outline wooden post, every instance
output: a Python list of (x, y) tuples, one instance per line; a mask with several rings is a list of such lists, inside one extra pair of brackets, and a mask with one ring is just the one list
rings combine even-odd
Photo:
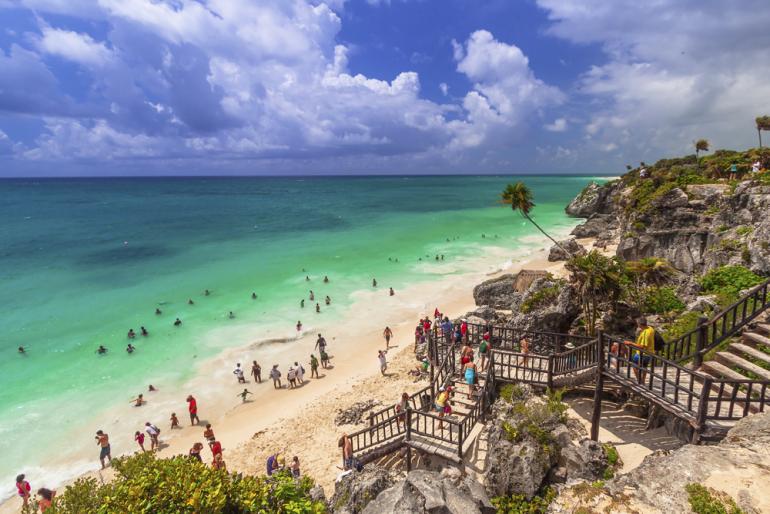
[[(408, 443), (411, 439), (411, 420), (412, 408), (409, 406), (407, 406), (405, 419), (406, 429), (405, 441)], [(411, 471), (411, 447), (406, 443), (406, 463), (407, 471)]]
[(696, 340), (696, 352), (693, 363), (694, 369), (698, 369), (702, 365), (703, 359), (702, 351), (707, 344), (708, 332), (707, 324), (708, 320), (705, 316), (701, 316), (698, 321), (698, 330)]
[(601, 413), (601, 405), (603, 394), (603, 386), (604, 376), (603, 371), (604, 367), (603, 348), (603, 334), (600, 330), (598, 334), (597, 355), (597, 371), (593, 410), (591, 424), (591, 439), (594, 441), (598, 441)]
[(696, 425), (694, 428), (691, 444), (698, 444), (702, 432), (705, 427), (706, 418), (708, 413), (708, 407), (709, 397), (713, 382), (713, 378), (709, 377), (705, 377), (703, 382), (702, 389), (700, 393), (699, 403), (696, 418)]
[(463, 445), (463, 425), (461, 422), (458, 426), (458, 456), (461, 460), (463, 457), (463, 453), (462, 449)]
[(547, 386), (550, 391), (553, 391), (553, 379), (554, 359), (554, 355), (549, 355), (547, 363)]

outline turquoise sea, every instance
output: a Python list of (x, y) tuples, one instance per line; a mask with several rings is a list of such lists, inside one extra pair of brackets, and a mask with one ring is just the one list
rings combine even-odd
[[(81, 464), (51, 470), (46, 464), (51, 455), (93, 447), (93, 431), (108, 408), (114, 408), (154, 381), (168, 386), (189, 379), (201, 359), (223, 351), (223, 343), (211, 344), (205, 335), (230, 323), (265, 319), (273, 332), (292, 334), (296, 320), (311, 316), (309, 301), (303, 312), (298, 302), (313, 288), (320, 299), (329, 294), (334, 301), (321, 315), (327, 319), (342, 316), (353, 292), (370, 287), (374, 276), (382, 287), (402, 287), (433, 278), (424, 272), (436, 254), (469, 263), (489, 245), (516, 250), (530, 244), (538, 233), (516, 213), (498, 203), (498, 195), (507, 182), (522, 179), (533, 189), (536, 205), (533, 215), (545, 229), (564, 234), (576, 222), (564, 215), (564, 205), (588, 183), (591, 177), (449, 177), (60, 179), (0, 181), (0, 353), (0, 436), (5, 448), (0, 466), (2, 497), (11, 496), (14, 476), (21, 471), (34, 475), (34, 486), (50, 485), (83, 470)], [(129, 356), (125, 351), (129, 327), (137, 331), (145, 325), (151, 336), (132, 341), (138, 350)], [(99, 344), (110, 349), (106, 355), (95, 354)], [(224, 344), (235, 347), (248, 341), (233, 340)], [(179, 328), (172, 325), (176, 317), (184, 322)], [(134, 449), (115, 447), (114, 453)]]

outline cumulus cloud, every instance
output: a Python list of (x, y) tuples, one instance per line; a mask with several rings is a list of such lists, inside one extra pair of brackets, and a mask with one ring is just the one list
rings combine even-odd
[(37, 41), (37, 46), (40, 51), (65, 58), (81, 64), (99, 66), (106, 64), (111, 59), (111, 51), (102, 43), (95, 41), (89, 35), (66, 30), (55, 29), (45, 25), (42, 29), (42, 35)]
[(567, 120), (564, 118), (557, 118), (551, 123), (543, 125), (545, 129), (552, 132), (564, 132), (567, 128)]

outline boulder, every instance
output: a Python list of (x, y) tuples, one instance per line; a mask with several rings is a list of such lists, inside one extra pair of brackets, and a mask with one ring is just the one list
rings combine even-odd
[(704, 200), (708, 204), (712, 203), (724, 195), (724, 193), (731, 187), (727, 184), (691, 184), (686, 186), (687, 193), (694, 199)]
[(717, 308), (716, 296), (712, 295), (706, 295), (704, 296), (696, 296), (695, 299), (688, 303), (686, 309), (688, 311), (696, 311), (702, 313), (706, 311), (715, 311)]
[(594, 214), (585, 222), (577, 226), (572, 230), (571, 235), (580, 238), (596, 237), (604, 233), (608, 230), (611, 219), (609, 215), (598, 214)]
[(349, 472), (336, 482), (334, 494), (329, 502), (330, 510), (336, 514), (357, 514), (363, 512), (367, 505), (383, 491), (390, 487), (396, 482), (397, 478), (395, 474), (384, 468), (372, 465), (366, 465), (362, 472)]
[(609, 193), (609, 189), (594, 182), (592, 182), (582, 190), (568, 205), (564, 210), (570, 216), (587, 218), (595, 213), (600, 212)]
[(373, 399), (357, 402), (345, 409), (339, 409), (335, 418), (335, 425), (341, 425), (356, 424), (361, 423), (363, 417), (366, 412), (371, 410), (375, 407), (381, 405), (380, 401)]
[(472, 479), (467, 478), (458, 485), (454, 479), (443, 476), (439, 473), (425, 470), (414, 470), (408, 474), (406, 478), (380, 493), (376, 498), (367, 505), (363, 512), (367, 514), (426, 514), (430, 513), (453, 514), (494, 514), (496, 510), (482, 489), (473, 483)]
[(502, 309), (509, 309), (513, 295), (515, 292), (514, 285), (516, 281), (516, 276), (507, 273), (506, 275), (485, 281), (474, 287), (473, 294), (476, 305)]
[(673, 188), (652, 201), (652, 205), (660, 209), (667, 210), (680, 208), (688, 206), (689, 199), (686, 193), (681, 188)]
[(559, 465), (565, 467), (568, 480), (578, 479), (593, 480), (602, 477), (605, 470), (609, 464), (607, 456), (604, 447), (598, 442), (588, 439), (584, 439), (577, 444), (569, 444), (562, 447), (559, 456)]
[[(533, 282), (529, 289), (523, 294), (514, 298), (511, 307), (513, 314), (505, 325), (522, 330), (535, 330), (565, 333), (569, 330), (570, 326), (580, 313), (580, 302), (574, 287), (566, 284), (561, 284), (550, 278), (540, 278)], [(561, 288), (556, 298), (550, 302), (539, 304), (525, 313), (520, 312), (520, 308), (523, 303), (544, 289), (555, 286)]]
[(586, 253), (586, 249), (578, 243), (576, 239), (572, 238), (567, 240), (559, 241), (559, 245), (553, 245), (550, 249), (548, 257), (548, 261), (551, 262), (568, 260), (572, 256), (582, 255)]

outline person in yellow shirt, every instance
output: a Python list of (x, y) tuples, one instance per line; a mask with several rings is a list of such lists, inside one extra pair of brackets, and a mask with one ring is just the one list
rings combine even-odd
[(633, 369), (639, 383), (644, 382), (645, 378), (645, 373), (644, 369), (648, 366), (655, 352), (655, 329), (647, 324), (646, 318), (641, 317), (636, 320), (638, 329), (639, 330), (634, 346), (646, 352), (644, 355), (638, 350), (633, 351), (630, 361), (640, 366)]

